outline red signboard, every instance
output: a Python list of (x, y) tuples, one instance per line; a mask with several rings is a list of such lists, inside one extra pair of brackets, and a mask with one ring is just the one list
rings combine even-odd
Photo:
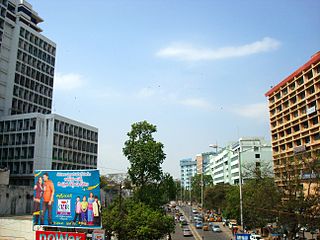
[(66, 232), (45, 231), (44, 231), (36, 231), (36, 240), (86, 240), (86, 234), (84, 233)]

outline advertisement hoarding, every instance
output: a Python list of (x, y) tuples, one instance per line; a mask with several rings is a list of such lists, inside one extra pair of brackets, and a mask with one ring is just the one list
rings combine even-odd
[(86, 234), (84, 233), (66, 232), (45, 231), (36, 231), (36, 240), (62, 240), (60, 239), (67, 240), (86, 240)]
[(100, 190), (100, 175), (98, 170), (36, 170), (35, 173), (34, 196), (34, 204), (33, 221), (34, 225), (78, 228), (101, 228), (101, 213)]

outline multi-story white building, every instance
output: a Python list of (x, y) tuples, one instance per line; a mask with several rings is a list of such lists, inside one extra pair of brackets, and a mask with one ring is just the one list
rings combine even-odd
[(0, 0), (0, 73), (0, 116), (37, 112), (46, 114), (51, 113), (54, 71), (56, 48), (56, 44), (41, 34), (42, 31), (37, 24), (43, 21), (33, 9), (31, 5), (24, 0)]
[(42, 30), (37, 25), (43, 21), (33, 9), (31, 5), (24, 0), (0, 0), (0, 166), (10, 168), (10, 184), (31, 185), (33, 177), (33, 171), (43, 169), (84, 169), (97, 168), (98, 130), (94, 127), (51, 113), (53, 90), (56, 44), (41, 34)]
[(251, 177), (261, 171), (265, 174), (273, 175), (272, 154), (272, 149), (270, 145), (262, 138), (248, 138), (241, 138), (236, 142), (229, 144), (223, 148), (217, 150), (217, 155), (211, 155), (211, 158), (206, 170), (206, 174), (212, 176), (213, 182), (215, 184), (238, 184), (240, 175), (239, 162), (239, 158), (240, 156), (241, 170), (243, 182), (244, 180)]
[(193, 158), (187, 158), (189, 159), (184, 159), (180, 160), (181, 181), (182, 188), (187, 189), (191, 189), (191, 183), (192, 177), (194, 177), (197, 173), (197, 161), (192, 159)]
[(3, 117), (0, 120), (0, 158), (0, 166), (9, 168), (11, 173), (10, 179), (11, 183), (17, 185), (30, 185), (33, 178), (33, 171), (36, 169), (60, 170), (65, 169), (97, 169), (98, 133), (97, 128), (54, 114), (29, 113), (31, 114), (26, 114)]

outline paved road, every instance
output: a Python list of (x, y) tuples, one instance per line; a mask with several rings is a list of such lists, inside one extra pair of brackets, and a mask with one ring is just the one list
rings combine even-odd
[(184, 239), (189, 240), (197, 240), (193, 237), (185, 237), (184, 238), (182, 229), (178, 223), (176, 224), (175, 233), (171, 235), (172, 239), (173, 240), (180, 240)]
[[(202, 229), (197, 229), (198, 235), (199, 236), (198, 239), (213, 240), (227, 240), (232, 239), (232, 235), (230, 230), (227, 228), (222, 226), (222, 223), (214, 223), (221, 226), (222, 232), (218, 233), (211, 230), (207, 231), (203, 231)], [(186, 218), (187, 216), (190, 220), (190, 214), (192, 217), (192, 208), (189, 206), (184, 206), (180, 208), (185, 212)], [(182, 239), (184, 238), (179, 238)]]

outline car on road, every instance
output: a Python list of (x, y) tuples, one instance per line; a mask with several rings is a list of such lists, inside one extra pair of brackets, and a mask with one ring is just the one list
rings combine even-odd
[(219, 225), (213, 225), (212, 227), (212, 231), (215, 232), (222, 232), (222, 231)]
[(180, 216), (179, 221), (181, 222), (185, 220), (185, 218), (182, 214), (182, 216)]
[(264, 239), (260, 236), (262, 235), (256, 234), (251, 234), (250, 236), (250, 240), (262, 240)]
[(202, 227), (203, 231), (209, 231), (209, 227), (207, 223), (206, 223), (204, 224), (203, 225), (203, 229)]
[(188, 228), (184, 228), (183, 231), (183, 236), (186, 237), (192, 236), (192, 233), (190, 229)]
[(181, 227), (184, 227), (190, 224), (185, 220), (183, 221), (181, 221), (180, 224)]
[(199, 221), (198, 221), (195, 223), (195, 227), (198, 229), (202, 229), (203, 227), (203, 222)]

